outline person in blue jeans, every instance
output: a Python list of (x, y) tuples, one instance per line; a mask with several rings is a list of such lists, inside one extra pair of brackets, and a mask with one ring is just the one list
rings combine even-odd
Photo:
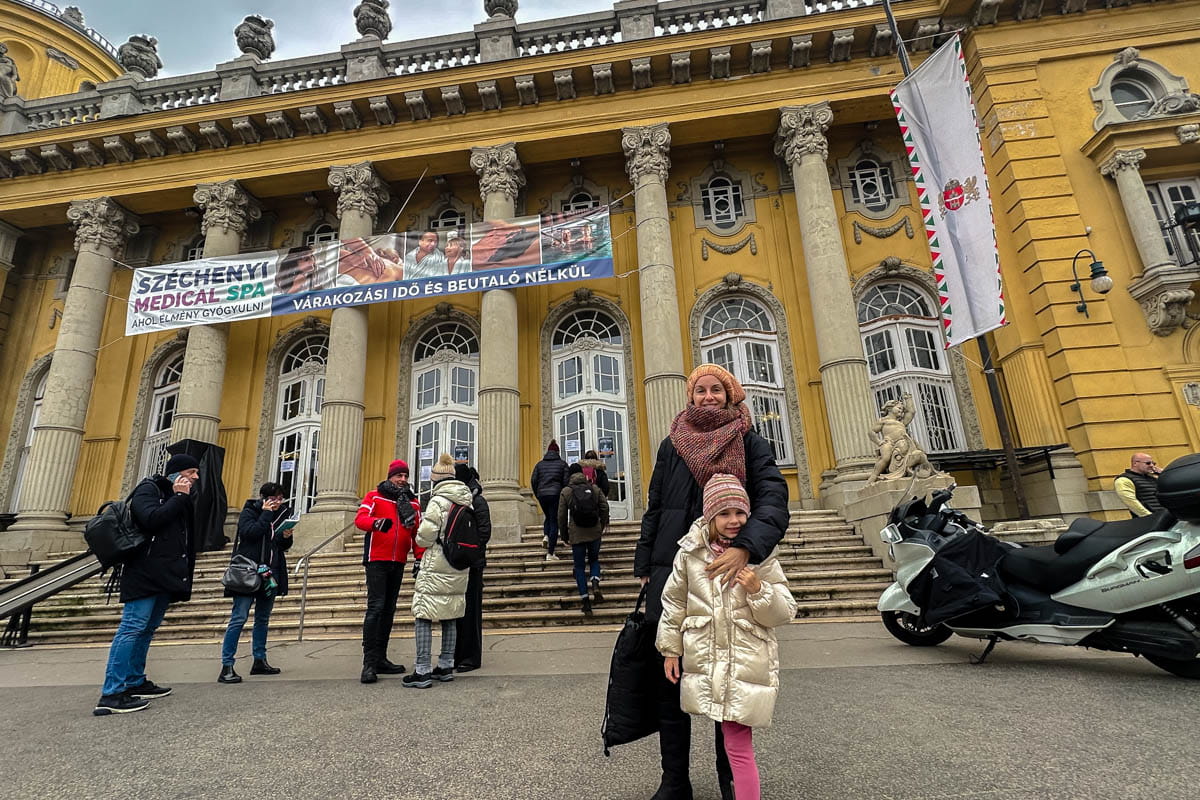
[(270, 616), (276, 598), (288, 594), (286, 554), (292, 543), (292, 531), (280, 525), (291, 516), (291, 508), (286, 506), (285, 489), (278, 484), (269, 481), (260, 487), (259, 498), (247, 500), (240, 515), (233, 554), (246, 556), (268, 570), (270, 576), (253, 595), (237, 595), (226, 589), (225, 596), (233, 598), (231, 616), (223, 641), (221, 657), (222, 668), (217, 681), (224, 684), (240, 683), (243, 679), (233, 670), (239, 639), (253, 604), (254, 608), (254, 623), (252, 633), (252, 654), (254, 659), (250, 675), (277, 675), (282, 671), (267, 662), (266, 643)]
[[(581, 610), (586, 615), (592, 615), (592, 601), (603, 601), (600, 586), (601, 567), (599, 557), (603, 532), (609, 523), (609, 507), (607, 499), (597, 486), (588, 480), (581, 465), (577, 463), (569, 466), (567, 484), (561, 491), (557, 505), (557, 521), (564, 540), (572, 546), (573, 570), (581, 601)], [(589, 572), (592, 591), (589, 597), (588, 583)]]
[(552, 439), (549, 443), (544, 456), (535, 466), (531, 476), (530, 486), (544, 514), (542, 545), (547, 550), (546, 561), (558, 560), (555, 552), (559, 534), (558, 518), (559, 514), (559, 498), (568, 478), (566, 462), (561, 458), (557, 442)]
[(191, 529), (193, 516), (192, 492), (199, 480), (199, 461), (190, 455), (178, 454), (169, 459), (162, 475), (144, 478), (134, 490), (128, 502), (133, 522), (148, 538), (145, 549), (121, 565), (120, 599), (124, 606), (121, 621), (111, 644), (101, 696), (92, 712), (97, 716), (134, 712), (147, 708), (150, 700), (171, 694), (172, 688), (157, 685), (146, 676), (146, 661), (151, 640), (164, 617), (169, 603), (190, 600), (195, 561), (195, 544)]

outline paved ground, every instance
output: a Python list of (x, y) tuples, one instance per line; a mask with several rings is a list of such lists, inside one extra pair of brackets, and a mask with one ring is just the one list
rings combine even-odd
[[(150, 653), (150, 677), (177, 690), (142, 713), (101, 718), (90, 716), (107, 652), (102, 648), (40, 648), (0, 653), (0, 798), (308, 799), (631, 800), (649, 797), (657, 783), (657, 742), (649, 739), (602, 755), (599, 732), (612, 630), (488, 635), (484, 669), (427, 691), (403, 690), (395, 677), (367, 687), (357, 683), (358, 645), (347, 641), (278, 643), (269, 657), (285, 674), (228, 687), (216, 684), (217, 644), (155, 645)], [(1046, 646), (1002, 644), (983, 667), (966, 663), (977, 644), (956, 638), (936, 649), (909, 648), (894, 641), (874, 623), (796, 624), (781, 630), (782, 690), (774, 727), (755, 735), (766, 797), (780, 800), (1106, 798), (1194, 799), (1200, 683), (1171, 677), (1141, 660)], [(710, 725), (695, 725), (693, 772), (697, 800), (716, 800)], [(411, 664), (411, 638), (393, 646), (393, 655)]]

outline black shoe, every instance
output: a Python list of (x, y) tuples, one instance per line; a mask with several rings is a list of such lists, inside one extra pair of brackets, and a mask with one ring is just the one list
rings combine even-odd
[(418, 688), (423, 689), (432, 687), (432, 673), (427, 673), (423, 674), (415, 672), (405, 676), (402, 680), (402, 685), (407, 688)]
[(604, 599), (600, 589), (600, 579), (594, 576), (591, 580), (592, 595), (596, 602), (602, 602)]
[(722, 800), (736, 800), (733, 787), (732, 782), (720, 782), (719, 786)]
[(455, 672), (460, 673), (465, 673), (480, 669), (480, 664), (460, 664), (455, 667)]
[(100, 697), (93, 710), (93, 716), (103, 716), (118, 713), (129, 713), (144, 710), (149, 706), (149, 701), (144, 699), (136, 699), (123, 692), (113, 695), (105, 695)]
[(586, 595), (581, 598), (581, 605), (583, 614), (587, 616), (592, 616), (593, 611), (590, 599)]
[(671, 785), (664, 781), (652, 797), (651, 800), (693, 800), (693, 794), (690, 784), (679, 787)]
[(216, 682), (224, 684), (234, 684), (242, 682), (242, 677), (235, 672), (233, 665), (223, 665), (219, 676)]
[(166, 697), (172, 693), (172, 689), (169, 687), (158, 686), (148, 679), (138, 686), (127, 689), (125, 693), (129, 696), (137, 700), (148, 700)]
[(454, 668), (444, 668), (437, 667), (432, 670), (432, 678), (442, 682), (450, 682), (454, 680)]
[(399, 674), (404, 674), (407, 668), (401, 664), (396, 664), (385, 658), (376, 668), (377, 674), (388, 674), (392, 675)]
[(364, 684), (372, 684), (378, 681), (376, 667), (372, 665), (364, 665), (360, 677), (360, 682)]
[(272, 666), (264, 659), (254, 659), (253, 665), (250, 672), (251, 675), (276, 675), (281, 673), (281, 669)]

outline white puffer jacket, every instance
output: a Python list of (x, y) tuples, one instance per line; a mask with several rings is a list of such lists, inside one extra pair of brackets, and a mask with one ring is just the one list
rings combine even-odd
[(432, 496), (428, 503), (417, 531), (417, 544), (426, 549), (421, 562), (420, 571), (415, 581), (411, 612), (415, 618), (430, 620), (449, 620), (463, 617), (465, 613), (465, 597), (470, 569), (457, 570), (450, 565), (437, 541), (444, 531), (449, 512), (454, 504), (472, 508), (472, 493), (463, 482), (453, 479), (445, 479), (434, 484)]
[(778, 690), (778, 646), (774, 627), (788, 623), (795, 615), (797, 608), (775, 550), (760, 564), (751, 566), (762, 582), (758, 592), (750, 596), (742, 586), (710, 579), (703, 570), (715, 558), (707, 544), (708, 525), (702, 518), (695, 521), (680, 543), (662, 598), (663, 610), (657, 632), (656, 647), (663, 656), (682, 656), (681, 707), (685, 712), (704, 715), (718, 721), (735, 721), (751, 727), (769, 727)]

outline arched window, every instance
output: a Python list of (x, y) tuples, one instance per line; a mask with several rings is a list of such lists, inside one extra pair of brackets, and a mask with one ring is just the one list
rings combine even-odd
[(744, 386), (756, 430), (771, 444), (778, 464), (794, 464), (781, 369), (777, 328), (769, 312), (754, 299), (742, 296), (726, 296), (713, 303), (705, 312), (701, 323), (700, 348), (706, 362), (719, 365), (730, 371)]
[(410, 478), (418, 494), (424, 499), (431, 489), (430, 470), (442, 451), (476, 464), (478, 411), (479, 342), (474, 332), (461, 322), (448, 321), (436, 324), (426, 331), (417, 342), (412, 370), (411, 440), (413, 449), (410, 467), (413, 471)]
[(293, 344), (281, 361), (272, 439), (273, 467), (273, 480), (283, 486), (290, 505), (296, 512), (307, 512), (315, 502), (318, 462), (321, 413), (325, 389), (325, 374), (328, 355), (328, 337), (323, 334), (311, 334)]
[(205, 238), (204, 236), (198, 236), (185, 248), (184, 261), (194, 261), (203, 258)]
[(1134, 70), (1122, 73), (1109, 85), (1114, 106), (1125, 119), (1134, 119), (1150, 110), (1161, 93), (1161, 86), (1157, 92), (1154, 87), (1157, 82), (1152, 77), (1138, 71)]
[(712, 222), (717, 228), (735, 228), (739, 217), (743, 216), (744, 208), (741, 185), (724, 176), (716, 176), (703, 186), (701, 193), (702, 208), (704, 220)]
[(430, 220), (430, 229), (440, 232), (447, 231), (457, 231), (462, 232), (465, 236), (467, 221), (465, 215), (453, 207), (447, 207)]
[(579, 460), (587, 450), (595, 450), (599, 458), (605, 462), (610, 484), (610, 515), (612, 519), (630, 519), (632, 512), (629, 495), (627, 377), (624, 373), (624, 349), (621, 328), (609, 314), (599, 309), (580, 309), (569, 314), (559, 322), (551, 336), (551, 363), (554, 430), (564, 458), (570, 463)]
[(1187, 82), (1183, 77), (1174, 74), (1157, 62), (1143, 57), (1136, 48), (1128, 47), (1113, 56), (1113, 61), (1101, 72), (1098, 82), (1089, 91), (1097, 112), (1092, 126), (1096, 131), (1108, 124), (1186, 111), (1186, 105), (1172, 103), (1170, 98), (1184, 98), (1190, 93)]
[(334, 241), (338, 239), (338, 230), (328, 223), (321, 223), (305, 236), (305, 245), (311, 247), (320, 243)]
[(956, 451), (965, 448), (961, 419), (949, 366), (946, 357), (939, 319), (932, 301), (916, 288), (903, 283), (887, 283), (871, 286), (858, 303), (858, 318), (876, 407), (911, 394), (917, 413), (909, 428), (917, 443), (931, 453)]
[(599, 198), (586, 191), (579, 191), (572, 194), (562, 205), (562, 209), (563, 213), (586, 210), (597, 208), (600, 204)]
[(884, 212), (896, 197), (892, 173), (890, 165), (881, 163), (871, 158), (862, 158), (849, 171), (851, 194), (853, 202), (873, 212)]
[(49, 371), (48, 366), (38, 381), (35, 388), (25, 435), (22, 442), (22, 447), (18, 456), (15, 481), (11, 495), (10, 508), (10, 513), (16, 513), (19, 509), (20, 498), (29, 456), (32, 447), (35, 429), (39, 421)]
[(154, 379), (150, 409), (142, 450), (139, 477), (160, 474), (169, 457), (167, 448), (171, 440), (171, 428), (177, 405), (184, 360), (183, 354), (179, 353), (160, 368)]

